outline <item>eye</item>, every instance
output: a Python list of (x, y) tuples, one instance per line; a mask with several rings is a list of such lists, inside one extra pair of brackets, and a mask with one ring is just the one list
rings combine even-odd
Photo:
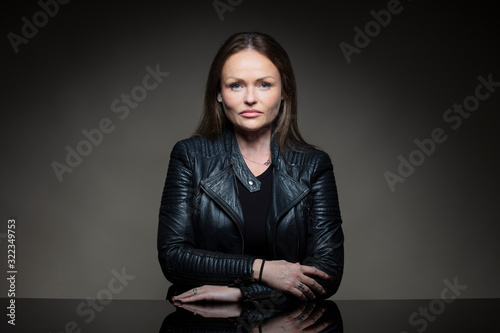
[(242, 87), (240, 83), (234, 82), (236, 83), (232, 83), (228, 86), (233, 90), (240, 90)]
[(262, 82), (260, 85), (261, 88), (267, 89), (271, 87), (271, 84), (267, 82)]

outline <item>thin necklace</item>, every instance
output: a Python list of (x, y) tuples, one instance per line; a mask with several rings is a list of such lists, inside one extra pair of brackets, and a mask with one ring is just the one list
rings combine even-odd
[(263, 163), (254, 161), (250, 159), (242, 154), (243, 157), (251, 162), (261, 165), (263, 165), (267, 166), (271, 164), (271, 155), (268, 159), (268, 160)]

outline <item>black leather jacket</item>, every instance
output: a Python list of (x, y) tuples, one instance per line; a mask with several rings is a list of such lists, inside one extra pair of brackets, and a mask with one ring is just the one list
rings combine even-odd
[[(243, 236), (244, 224), (242, 211), (237, 192), (237, 180), (241, 181), (249, 191), (258, 191), (261, 183), (248, 169), (240, 152), (233, 131), (227, 130), (215, 142), (199, 136), (178, 142), (172, 150), (159, 214), (158, 247), (159, 262), (166, 278), (175, 285), (194, 287), (206, 284), (228, 285), (240, 287), (245, 298), (253, 300), (265, 298), (282, 297), (282, 292), (252, 280), (252, 265), (255, 257), (243, 254), (245, 245)], [(300, 146), (300, 153), (289, 149), (284, 156), (280, 154), (278, 146), (274, 141), (272, 145), (273, 183), (272, 202), (269, 209), (267, 233), (270, 247), (273, 251), (274, 258), (314, 266), (332, 276), (329, 280), (316, 279), (328, 293), (317, 297), (329, 297), (337, 291), (343, 274), (343, 235), (336, 186), (331, 161), (326, 153), (310, 146)]]

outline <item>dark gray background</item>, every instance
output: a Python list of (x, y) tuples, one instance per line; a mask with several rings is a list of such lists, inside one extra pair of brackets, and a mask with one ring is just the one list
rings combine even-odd
[[(3, 268), (7, 259), (6, 224), (8, 217), (17, 219), (17, 297), (60, 298), (94, 298), (122, 268), (135, 278), (114, 298), (163, 299), (168, 287), (157, 262), (156, 237), (158, 208), (171, 148), (175, 142), (189, 136), (197, 124), (202, 107), (204, 84), (211, 61), (219, 45), (233, 32), (255, 30), (271, 34), (286, 48), (295, 67), (299, 91), (299, 125), (307, 141), (325, 148), (334, 162), (346, 239), (345, 275), (336, 299), (438, 298), (446, 279), (468, 286), (460, 298), (500, 297), (498, 255), (500, 251), (497, 209), (499, 179), (498, 168), (500, 88), (495, 92), (455, 131), (443, 119), (443, 112), (475, 92), (479, 75), (500, 81), (498, 22), (494, 1), (469, 5), (402, 0), (403, 11), (394, 17), (348, 65), (338, 45), (343, 41), (353, 45), (354, 26), (362, 28), (373, 19), (369, 11), (386, 9), (388, 1), (243, 1), (220, 19), (210, 1), (142, 1), (68, 2), (15, 54), (6, 36), (9, 31), (20, 34), (23, 15), (30, 19), (40, 8), (35, 1), (4, 10), (4, 36), (2, 44), (1, 183), (1, 210), (0, 251)], [(442, 128), (448, 138), (392, 193), (383, 175), (385, 171), (397, 172), (399, 154), (407, 158), (416, 147), (413, 140), (429, 138), (433, 128)], [(95, 129), (103, 118), (110, 118), (115, 128), (76, 168), (59, 182), (50, 164), (54, 161), (64, 163), (67, 145), (74, 148), (84, 137), (81, 131)], [(146, 66), (156, 67), (171, 74), (122, 120), (109, 107), (113, 101), (142, 83)], [(7, 284), (4, 277), (0, 281), (1, 297), (6, 297)]]

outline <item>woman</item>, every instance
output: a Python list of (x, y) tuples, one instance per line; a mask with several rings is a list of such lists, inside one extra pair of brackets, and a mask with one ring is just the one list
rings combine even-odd
[(286, 52), (272, 37), (261, 33), (237, 33), (229, 38), (220, 48), (211, 65), (206, 88), (204, 114), (192, 138), (177, 143), (172, 151), (160, 209), (158, 237), (159, 260), (164, 275), (175, 286), (181, 286), (186, 292), (169, 292), (173, 300), (178, 302), (213, 301), (235, 301), (294, 296), (301, 300), (311, 300), (328, 297), (335, 293), (340, 283), (343, 270), (343, 233), (332, 164), (327, 154), (307, 144), (300, 135), (297, 123), (296, 85), (292, 67)]

